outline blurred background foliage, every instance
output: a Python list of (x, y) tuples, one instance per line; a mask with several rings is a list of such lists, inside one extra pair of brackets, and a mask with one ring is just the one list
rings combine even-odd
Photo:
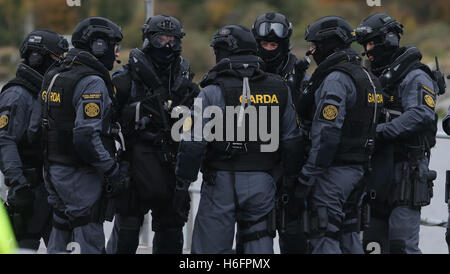
[[(401, 41), (402, 45), (417, 45), (424, 55), (424, 62), (433, 67), (434, 55), (439, 57), (442, 70), (450, 74), (450, 0), (381, 0), (382, 7), (369, 7), (365, 0), (166, 0), (154, 0), (154, 14), (168, 14), (180, 19), (187, 34), (183, 40), (183, 56), (189, 60), (197, 80), (214, 65), (213, 53), (209, 45), (211, 37), (218, 28), (224, 25), (238, 23), (250, 28), (257, 16), (266, 12), (273, 11), (284, 13), (295, 27), (291, 40), (293, 52), (299, 57), (304, 56), (307, 44), (304, 40), (304, 32), (308, 24), (325, 15), (338, 15), (344, 17), (356, 28), (365, 17), (376, 12), (386, 12), (401, 22), (406, 29)], [(129, 49), (142, 46), (141, 28), (145, 21), (145, 0), (81, 0), (81, 7), (68, 7), (65, 0), (0, 0), (0, 82), (4, 82), (13, 75), (19, 59), (17, 49), (27, 33), (35, 28), (47, 28), (69, 36), (80, 19), (89, 16), (103, 16), (108, 18), (122, 26), (125, 38), (122, 44), (121, 60), (127, 61)], [(362, 52), (362, 47), (355, 43), (354, 48)]]

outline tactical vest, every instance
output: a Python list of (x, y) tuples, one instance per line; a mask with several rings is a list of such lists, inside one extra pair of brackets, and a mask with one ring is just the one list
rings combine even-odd
[[(156, 69), (151, 61), (142, 51), (136, 49), (130, 54), (130, 58), (136, 58), (138, 62), (130, 63), (124, 66), (124, 71), (114, 75), (112, 81), (117, 90), (117, 97), (121, 110), (128, 104), (139, 102), (152, 95), (159, 94), (165, 102), (171, 101), (171, 108), (181, 105), (191, 107), (193, 100), (198, 93), (198, 90), (192, 90), (192, 81), (193, 75), (190, 71), (190, 67), (189, 62), (180, 56), (176, 64), (173, 64), (173, 75), (170, 75), (170, 83), (161, 80), (157, 74)], [(159, 146), (162, 136), (158, 133), (162, 130), (152, 123), (149, 127), (142, 131), (136, 133), (134, 125), (126, 122), (122, 124), (124, 132), (131, 143), (135, 143), (141, 140), (149, 141), (153, 144)], [(179, 147), (171, 140), (165, 140), (170, 142), (170, 146), (175, 151)], [(130, 96), (133, 84), (135, 88), (135, 94)], [(174, 122), (168, 118), (169, 127)], [(126, 121), (130, 118), (122, 116)], [(166, 113), (167, 117), (170, 117), (170, 113)], [(135, 122), (135, 116), (131, 119)], [(121, 115), (127, 115), (125, 112)]]
[[(94, 75), (101, 77), (107, 83), (109, 82), (102, 73), (82, 63), (77, 62), (73, 62), (68, 65), (62, 65), (46, 75), (41, 96), (44, 101), (43, 112), (43, 133), (46, 158), (50, 162), (66, 165), (72, 165), (77, 166), (82, 165), (83, 162), (74, 149), (73, 140), (73, 130), (75, 126), (76, 111), (72, 103), (76, 86), (82, 78)], [(114, 158), (115, 146), (114, 139), (107, 134), (110, 125), (113, 119), (113, 106), (110, 112), (105, 115), (102, 120), (103, 124), (102, 128), (101, 139), (104, 147), (110, 154)], [(56, 73), (60, 73), (56, 79), (51, 90), (47, 90), (51, 81)], [(111, 99), (114, 95), (111, 87), (107, 88)]]
[[(235, 140), (236, 140), (237, 126), (238, 115), (234, 115), (233, 121), (228, 121), (225, 113), (223, 131), (224, 141), (214, 141), (210, 143), (208, 149), (204, 163), (206, 167), (218, 170), (241, 171), (269, 171), (275, 167), (280, 161), (280, 156), (279, 151), (271, 152), (261, 152), (260, 147), (263, 143), (259, 135), (259, 124), (257, 127), (256, 141), (249, 139), (249, 123), (247, 114), (245, 121), (245, 141), (231, 141), (233, 142), (226, 141), (227, 131), (226, 123), (234, 125)], [(273, 130), (274, 126), (281, 126), (281, 120), (287, 105), (288, 96), (287, 87), (278, 75), (271, 74), (260, 71), (260, 75), (249, 77), (249, 84), (251, 93), (250, 102), (256, 109), (258, 121), (262, 118), (261, 111), (258, 107), (263, 106), (267, 106), (267, 130)], [(202, 82), (202, 86), (209, 85), (219, 85), (225, 100), (225, 105), (235, 108), (241, 106), (243, 83), (242, 76), (230, 69), (211, 73)], [(278, 107), (279, 115), (278, 125), (271, 125), (271, 119), (270, 114), (273, 107)]]
[[(16, 78), (12, 79), (8, 83), (4, 85), (0, 93), (12, 87), (16, 86), (20, 86), (24, 88), (35, 100), (39, 93), (42, 83), (43, 78), (40, 74), (32, 70), (24, 64), (20, 64), (17, 73)], [(19, 141), (17, 148), (18, 148), (18, 152), (24, 168), (34, 168), (41, 169), (43, 160), (42, 158), (41, 147), (39, 141), (33, 143), (29, 143), (26, 134)]]
[[(339, 71), (344, 73), (351, 77), (356, 87), (356, 102), (350, 109), (346, 109), (346, 114), (343, 126), (341, 130), (341, 141), (332, 164), (336, 165), (359, 164), (367, 164), (373, 151), (376, 126), (384, 101), (381, 91), (381, 87), (376, 77), (357, 63), (349, 62), (341, 62), (326, 69), (321, 80), (317, 81), (315, 85), (317, 89), (329, 73), (335, 71)], [(374, 86), (376, 91), (376, 96), (374, 92)], [(369, 74), (372, 82), (369, 79)], [(375, 109), (375, 104), (378, 107)]]
[[(435, 76), (428, 66), (420, 62), (420, 58), (418, 56), (422, 57), (416, 48), (408, 48), (413, 52), (402, 57), (402, 60), (398, 60), (398, 64), (394, 63), (389, 68), (385, 70), (380, 78), (380, 81), (383, 87), (385, 93), (388, 97), (385, 103), (385, 111), (389, 117), (390, 122), (400, 116), (404, 111), (402, 104), (402, 99), (399, 93), (399, 84), (405, 79), (408, 74), (414, 70), (419, 69), (423, 71), (429, 75), (433, 82), (435, 91), (429, 91), (432, 92), (437, 92), (436, 86), (437, 87)], [(400, 161), (408, 159), (408, 147), (422, 147), (421, 150), (429, 152), (431, 148), (435, 146), (436, 142), (437, 124), (437, 113), (435, 116), (435, 123), (431, 123), (428, 128), (412, 137), (406, 139), (399, 140), (395, 146), (395, 154), (396, 161)], [(400, 64), (398, 71), (395, 71), (390, 68), (396, 67)], [(418, 86), (417, 89), (422, 89), (422, 86)]]

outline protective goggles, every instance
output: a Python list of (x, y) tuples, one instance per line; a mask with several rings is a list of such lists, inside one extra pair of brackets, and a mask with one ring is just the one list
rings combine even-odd
[(280, 23), (262, 22), (256, 29), (257, 35), (261, 37), (265, 37), (269, 35), (271, 31), (272, 32), (279, 38), (285, 38), (288, 36), (289, 32), (289, 28), (291, 25), (288, 27)]
[(167, 47), (168, 45), (172, 48), (177, 48), (179, 47), (181, 43), (180, 39), (174, 36), (170, 35), (163, 34), (159, 33), (160, 34), (156, 34), (152, 35), (150, 41), (153, 47), (156, 48), (160, 48)]

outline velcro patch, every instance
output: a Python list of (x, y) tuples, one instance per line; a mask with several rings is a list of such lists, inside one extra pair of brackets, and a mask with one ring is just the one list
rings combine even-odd
[(95, 93), (91, 94), (83, 94), (82, 97), (83, 100), (98, 100), (102, 98), (102, 94), (100, 93)]
[(84, 118), (87, 119), (99, 119), (101, 111), (100, 106), (98, 103), (94, 103), (92, 102), (90, 103), (85, 103), (83, 104), (84, 114)]
[(0, 116), (0, 130), (6, 130), (8, 128), (9, 120), (9, 116), (6, 114), (4, 114)]
[(325, 104), (320, 112), (320, 119), (330, 121), (335, 121), (338, 115), (339, 111), (339, 106), (338, 106), (331, 104)]

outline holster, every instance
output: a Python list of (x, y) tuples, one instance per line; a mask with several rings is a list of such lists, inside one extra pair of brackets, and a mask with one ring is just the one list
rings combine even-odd
[(311, 237), (316, 237), (321, 235), (327, 231), (328, 225), (328, 213), (326, 207), (318, 207), (311, 210), (305, 210), (302, 215), (303, 223), (303, 232), (307, 235)]

